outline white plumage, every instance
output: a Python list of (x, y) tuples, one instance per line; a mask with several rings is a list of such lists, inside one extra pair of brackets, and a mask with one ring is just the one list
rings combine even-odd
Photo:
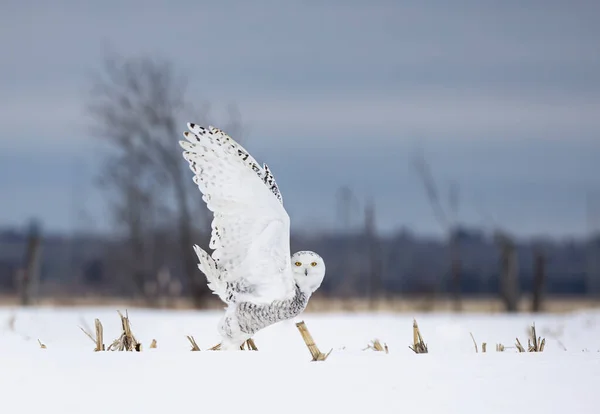
[(313, 252), (299, 252), (294, 255), (294, 265), (290, 256), (290, 219), (283, 205), (283, 200), (274, 177), (266, 163), (261, 167), (244, 148), (221, 130), (211, 126), (206, 128), (188, 122), (188, 130), (183, 133), (187, 141), (180, 141), (184, 156), (194, 174), (194, 182), (198, 185), (209, 210), (213, 212), (212, 229), (209, 247), (214, 250), (211, 256), (198, 246), (193, 246), (199, 259), (199, 268), (206, 275), (209, 288), (228, 304), (227, 311), (219, 325), (223, 349), (238, 349), (241, 344), (259, 330), (276, 322), (294, 317), (304, 309), (312, 293), (321, 285), (325, 272), (325, 266), (321, 257)]

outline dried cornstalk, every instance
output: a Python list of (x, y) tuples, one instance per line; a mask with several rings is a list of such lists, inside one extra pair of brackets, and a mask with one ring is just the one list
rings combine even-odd
[(115, 339), (112, 344), (108, 347), (108, 351), (114, 350), (123, 351), (135, 351), (140, 352), (142, 347), (140, 343), (136, 340), (131, 330), (129, 319), (127, 311), (125, 316), (122, 315), (120, 311), (117, 311), (121, 318), (122, 326), (122, 333), (119, 338)]
[(470, 331), (470, 335), (472, 339), (476, 352), (477, 354), (478, 352), (478, 347), (475, 339), (472, 333)]
[(385, 351), (386, 355), (389, 351), (387, 344), (384, 343), (383, 347), (380, 342), (379, 339), (376, 339), (370, 342), (372, 343), (370, 344), (365, 348), (362, 350), (373, 349), (374, 351), (378, 351), (380, 352)]
[(90, 338), (94, 342), (96, 346), (94, 350), (96, 352), (101, 351), (105, 351), (105, 346), (103, 342), (103, 327), (99, 319), (95, 318), (95, 333), (96, 333), (95, 337), (93, 336), (83, 328), (81, 326), (80, 328), (84, 334)]
[(157, 347), (157, 343), (156, 339), (153, 339), (149, 347), (151, 349), (156, 349)]
[(45, 349), (47, 349), (47, 346), (44, 344), (38, 339), (38, 342), (40, 346), (40, 348)]
[(418, 354), (421, 353), (428, 353), (428, 349), (426, 344), (424, 342), (417, 323), (416, 320), (413, 320), (413, 346), (409, 346), (409, 348)]
[(534, 344), (532, 344), (531, 339), (528, 339), (528, 352), (540, 352), (538, 346), (537, 341), (534, 340)]
[(187, 338), (191, 344), (192, 346), (191, 351), (200, 351), (200, 349), (197, 344), (194, 338), (193, 337), (188, 335)]
[(533, 324), (531, 328), (531, 339), (528, 340), (528, 352), (543, 352), (545, 345), (545, 338), (537, 337), (536, 333), (535, 324)]
[[(472, 339), (475, 349), (476, 353), (478, 353), (478, 346), (473, 334), (470, 331), (470, 335)], [(482, 353), (486, 353), (487, 349), (487, 343), (483, 341), (481, 345)]]
[[(528, 343), (527, 352), (543, 352), (545, 345), (545, 338), (537, 337), (536, 333), (535, 324), (533, 324), (530, 329), (530, 338), (528, 339)], [(523, 347), (518, 338), (516, 338), (516, 346), (519, 352), (526, 352), (525, 348)]]
[(313, 358), (312, 361), (325, 361), (331, 353), (333, 349), (330, 350), (327, 354), (323, 354), (316, 345), (312, 336), (308, 330), (304, 321), (296, 323), (296, 327), (297, 327), (303, 339)]
[(545, 338), (542, 338), (538, 352), (543, 352), (545, 348), (545, 342), (546, 344)]
[(516, 338), (516, 347), (519, 352), (526, 352), (524, 348), (520, 342), (518, 338)]
[(496, 345), (496, 351), (499, 352), (504, 352), (505, 348), (505, 346), (503, 344), (499, 343), (497, 344)]
[(96, 318), (95, 320), (96, 342), (96, 346), (95, 350), (96, 352), (101, 351), (105, 351), (105, 346), (103, 342), (103, 327), (99, 319)]

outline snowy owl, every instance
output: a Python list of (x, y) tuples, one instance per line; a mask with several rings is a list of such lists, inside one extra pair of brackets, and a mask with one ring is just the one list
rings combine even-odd
[(299, 251), (290, 257), (290, 219), (283, 205), (283, 199), (271, 170), (266, 164), (260, 165), (244, 148), (221, 130), (212, 126), (207, 128), (188, 122), (188, 130), (183, 133), (187, 141), (179, 141), (183, 150), (183, 156), (194, 173), (193, 181), (197, 185), (208, 208), (213, 214), (212, 229), (209, 247), (214, 250), (212, 256), (195, 244), (194, 248), (199, 260), (198, 268), (206, 275), (209, 288), (227, 305), (225, 313), (218, 325), (221, 340), (220, 349), (237, 350), (258, 331), (283, 320), (294, 318), (304, 310), (312, 294), (320, 287), (325, 275), (325, 264), (320, 255), (310, 251)]

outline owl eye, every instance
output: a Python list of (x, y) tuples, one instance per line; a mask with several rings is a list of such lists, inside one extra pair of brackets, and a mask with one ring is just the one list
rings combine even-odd
[(295, 261), (295, 266), (297, 266), (298, 267), (302, 265), (302, 263), (298, 261), (296, 263)]
[(317, 262), (313, 262), (312, 261), (311, 266), (315, 267), (317, 264)]

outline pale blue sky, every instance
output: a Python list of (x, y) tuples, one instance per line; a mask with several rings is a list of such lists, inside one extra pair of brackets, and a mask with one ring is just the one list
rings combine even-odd
[[(296, 228), (334, 227), (334, 193), (340, 185), (352, 185), (360, 199), (374, 197), (382, 230), (405, 226), (421, 233), (440, 231), (410, 163), (414, 149), (423, 146), (442, 185), (454, 180), (461, 184), (460, 220), (472, 225), (483, 223), (475, 207), (481, 205), (503, 226), (520, 235), (545, 233), (559, 236), (584, 233), (586, 226), (585, 196), (588, 191), (600, 192), (600, 49), (599, 2), (590, 1), (307, 1), (110, 1), (91, 3), (71, 1), (4, 1), (0, 12), (0, 189), (0, 225), (21, 225), (31, 216), (39, 216), (50, 230), (70, 230), (74, 225), (105, 229), (108, 221), (101, 196), (92, 182), (100, 155), (88, 133), (82, 106), (90, 72), (97, 68), (107, 47), (123, 55), (156, 54), (172, 60), (190, 79), (189, 98), (199, 104), (210, 101), (218, 122), (227, 103), (236, 102), (249, 129), (247, 148), (274, 170)], [(88, 211), (88, 221), (75, 218), (76, 204)]]

